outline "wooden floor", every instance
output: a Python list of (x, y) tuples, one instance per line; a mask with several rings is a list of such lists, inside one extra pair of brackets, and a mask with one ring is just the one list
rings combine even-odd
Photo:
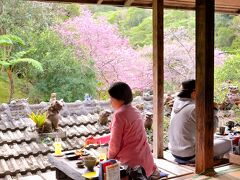
[(155, 162), (157, 166), (161, 171), (166, 173), (169, 174), (168, 179), (181, 180), (186, 180), (190, 179), (199, 180), (240, 180), (240, 166), (231, 164), (225, 164), (214, 168), (216, 175), (213, 177), (206, 176), (202, 175), (198, 175), (194, 173), (196, 168), (192, 166), (180, 165), (175, 162), (174, 163), (174, 158), (171, 154), (170, 152), (166, 151), (164, 153), (164, 159), (155, 159)]
[(175, 180), (192, 180), (190, 179), (197, 180), (240, 180), (240, 167), (239, 165), (235, 165), (231, 164), (232, 165), (228, 165), (220, 167), (215, 168), (215, 170), (217, 174), (213, 177), (212, 177), (201, 175), (194, 174), (183, 176), (180, 178), (172, 178)]
[(170, 152), (166, 151), (164, 151), (164, 159), (154, 159), (154, 161), (156, 164), (159, 170), (168, 174), (168, 179), (174, 179), (189, 175), (193, 175), (195, 170), (195, 167), (188, 166), (184, 165), (180, 165), (175, 162), (173, 157)]

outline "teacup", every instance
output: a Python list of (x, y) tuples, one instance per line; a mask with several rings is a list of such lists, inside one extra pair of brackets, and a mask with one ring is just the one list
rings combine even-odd
[(96, 164), (96, 158), (91, 156), (88, 156), (84, 157), (84, 164), (87, 168), (89, 171), (95, 171), (93, 169)]

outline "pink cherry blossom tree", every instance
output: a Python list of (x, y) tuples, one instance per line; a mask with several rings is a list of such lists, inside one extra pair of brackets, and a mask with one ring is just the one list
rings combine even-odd
[[(184, 29), (181, 28), (174, 31), (172, 30), (166, 30), (164, 36), (164, 77), (165, 81), (170, 83), (174, 85), (179, 85), (184, 80), (188, 79), (195, 78), (195, 42), (191, 35)], [(223, 52), (218, 49), (215, 49), (215, 67), (219, 67), (223, 64), (227, 57), (227, 55)], [(141, 49), (138, 49), (142, 58), (143, 56), (148, 62), (152, 62), (152, 46), (146, 46)]]
[[(99, 84), (101, 84), (101, 90), (105, 90), (110, 84), (116, 81), (123, 81), (128, 83), (133, 89), (142, 90), (152, 88), (152, 46), (146, 46), (142, 48), (134, 49), (130, 46), (127, 38), (123, 37), (119, 34), (117, 26), (111, 24), (103, 17), (98, 17), (94, 18), (90, 11), (86, 8), (83, 8), (80, 16), (70, 19), (63, 23), (55, 27), (56, 31), (60, 34), (66, 44), (74, 47), (76, 55), (83, 61), (87, 61), (89, 57), (93, 59), (98, 77)], [(192, 78), (195, 78), (195, 43), (192, 35), (183, 28), (181, 28), (174, 30), (165, 30), (164, 49), (164, 75), (165, 81), (175, 85), (179, 85), (181, 81)], [(227, 56), (224, 53), (216, 49), (215, 52), (215, 65), (217, 66), (222, 65)]]
[(116, 26), (109, 24), (105, 18), (101, 17), (94, 18), (90, 11), (86, 8), (82, 10), (81, 16), (76, 17), (65, 22), (55, 27), (56, 31), (60, 34), (66, 44), (74, 47), (76, 55), (82, 60), (85, 61), (90, 57), (93, 59), (98, 77), (98, 80), (102, 82), (108, 87), (112, 83), (116, 81), (123, 81), (127, 83), (134, 89), (143, 90), (150, 87), (152, 82), (151, 79), (152, 78), (151, 61), (141, 56), (139, 52), (131, 47), (127, 39), (123, 37), (119, 34)]

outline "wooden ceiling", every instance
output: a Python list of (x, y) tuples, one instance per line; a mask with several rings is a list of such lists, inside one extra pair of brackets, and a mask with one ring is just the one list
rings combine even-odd
[[(133, 6), (147, 8), (151, 8), (152, 6), (152, 0), (31, 0), (33, 1), (52, 2), (66, 2), (71, 3), (71, 2), (75, 3), (88, 4), (101, 4), (105, 5), (124, 6)], [(216, 11), (221, 12), (235, 14), (240, 14), (240, 0), (215, 0), (215, 7)], [(180, 9), (195, 9), (195, 0), (164, 0), (164, 4), (165, 8)]]

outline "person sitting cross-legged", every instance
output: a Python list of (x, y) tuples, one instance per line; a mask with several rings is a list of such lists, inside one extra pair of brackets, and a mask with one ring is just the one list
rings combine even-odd
[[(195, 101), (196, 97), (195, 86), (195, 80), (189, 80), (182, 82), (182, 89), (175, 99), (173, 107), (171, 114), (170, 125), (168, 130), (169, 142), (169, 149), (177, 162), (181, 164), (193, 163), (195, 158), (196, 130), (196, 124)], [(223, 139), (214, 139), (214, 157), (220, 157), (231, 150), (231, 142), (227, 140)], [(214, 116), (214, 128), (215, 130), (218, 122), (218, 119), (215, 111)], [(218, 110), (213, 110), (216, 111)]]

